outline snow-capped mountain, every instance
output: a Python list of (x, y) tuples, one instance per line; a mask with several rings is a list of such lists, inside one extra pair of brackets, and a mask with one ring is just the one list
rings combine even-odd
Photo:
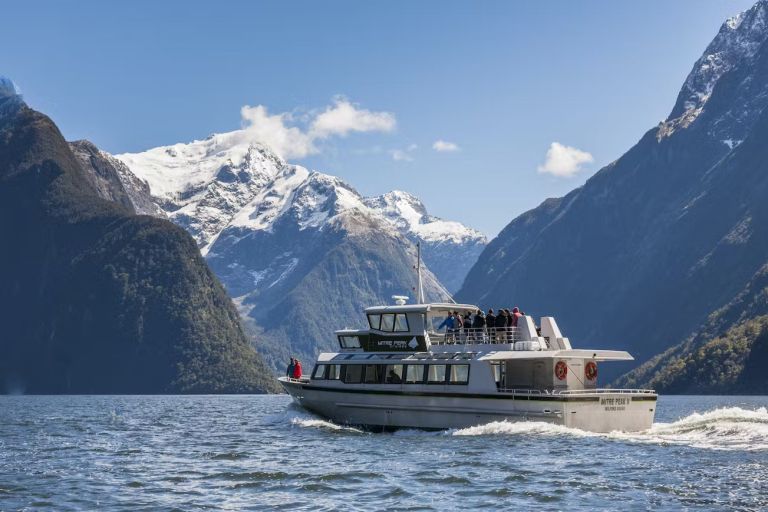
[[(309, 357), (319, 346), (329, 348), (333, 341), (329, 331), (338, 325), (361, 325), (361, 308), (372, 303), (389, 302), (392, 294), (413, 294), (415, 279), (416, 242), (422, 242), (425, 264), (425, 294), (431, 300), (448, 300), (450, 295), (442, 283), (442, 271), (452, 290), (456, 289), (486, 242), (482, 234), (457, 223), (430, 217), (420, 200), (399, 190), (374, 198), (365, 198), (341, 179), (285, 162), (267, 147), (243, 137), (241, 130), (183, 144), (161, 147), (141, 153), (116, 155), (137, 177), (147, 183), (153, 199), (171, 220), (186, 228), (193, 235), (210, 265), (248, 316), (261, 328), (262, 350), (275, 362), (292, 352)], [(330, 317), (338, 320), (330, 323), (321, 319)]]
[(465, 277), (488, 242), (485, 235), (456, 221), (448, 221), (429, 215), (424, 204), (416, 197), (404, 191), (393, 191), (380, 196), (366, 199), (366, 205), (382, 214), (405, 235), (415, 242), (421, 242), (424, 261), (450, 292), (454, 292), (459, 289)]
[(259, 144), (241, 140), (237, 131), (225, 134), (216, 134), (202, 140), (151, 149), (142, 153), (117, 155), (116, 157), (127, 165), (133, 173), (147, 183), (155, 200), (173, 221), (187, 229), (193, 235), (205, 256), (211, 243), (241, 209), (264, 189), (284, 166), (285, 162), (267, 148)]
[[(319, 229), (342, 211), (351, 210), (386, 221), (395, 229), (414, 242), (422, 242), (424, 262), (451, 291), (455, 291), (487, 242), (484, 235), (455, 221), (446, 221), (429, 215), (419, 199), (405, 192), (395, 191), (374, 198), (365, 198), (340, 179), (288, 164), (264, 145), (244, 139), (243, 131), (212, 135), (204, 140), (155, 148), (142, 153), (116, 155), (136, 175), (147, 183), (156, 202), (173, 221), (186, 228), (197, 241), (203, 254), (208, 255), (224, 229), (271, 230), (273, 224), (284, 214), (295, 215), (301, 229)], [(329, 203), (328, 192), (335, 198)]]
[[(707, 135), (731, 148), (741, 142), (761, 111), (768, 105), (768, 84), (763, 80), (755, 80), (754, 70), (761, 67), (765, 52), (759, 51), (768, 37), (768, 2), (760, 0), (752, 8), (728, 19), (721, 27), (718, 33), (695, 64), (682, 87), (674, 107), (668, 118), (660, 126), (657, 135), (659, 139), (669, 136), (680, 128), (687, 128), (703, 115), (710, 118), (696, 124), (706, 125)], [(727, 105), (720, 102), (710, 104), (715, 87), (733, 89)]]

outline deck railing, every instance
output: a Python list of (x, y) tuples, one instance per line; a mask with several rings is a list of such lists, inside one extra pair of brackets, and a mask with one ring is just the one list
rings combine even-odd
[(309, 383), (311, 379), (307, 376), (303, 376), (297, 379), (292, 377), (287, 377), (286, 375), (285, 379), (289, 382), (296, 383)]
[(445, 332), (428, 332), (431, 344), (436, 345), (467, 344), (507, 344), (522, 340), (520, 327), (499, 327), (497, 328), (478, 328), (450, 329)]
[(623, 389), (601, 388), (595, 389), (571, 390), (561, 390), (553, 391), (553, 394), (568, 395), (591, 394), (655, 394), (657, 391), (650, 389)]
[(601, 388), (593, 389), (571, 390), (534, 389), (504, 388), (498, 388), (498, 392), (523, 395), (564, 395), (571, 396), (599, 394), (655, 394), (656, 390), (646, 389), (621, 389)]

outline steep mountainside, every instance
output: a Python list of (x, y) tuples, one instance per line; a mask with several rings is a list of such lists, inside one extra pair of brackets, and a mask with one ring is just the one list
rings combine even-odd
[[(26, 107), (8, 80), (0, 80), (0, 238), (8, 244), (0, 254), (0, 315), (0, 392), (65, 393), (261, 392), (277, 389), (268, 369), (247, 342), (236, 311), (221, 285), (206, 266), (189, 234), (168, 221), (134, 214), (137, 209), (130, 199), (131, 194), (91, 146), (75, 143), (75, 154), (49, 118)], [(83, 169), (83, 159), (90, 160), (89, 169)]]
[(706, 324), (696, 333), (681, 343), (656, 356), (635, 370), (619, 379), (616, 384), (628, 387), (649, 386), (666, 393), (711, 394), (764, 394), (768, 386), (768, 375), (764, 370), (768, 362), (768, 265), (765, 265), (753, 278), (747, 287), (731, 303), (711, 314)]
[[(560, 199), (552, 199), (515, 219), (491, 242), (469, 274), (457, 298), (492, 305), (515, 303), (534, 314), (555, 314), (572, 340), (593, 345), (628, 349), (642, 362), (690, 337), (704, 326), (711, 313), (733, 302), (746, 289), (768, 259), (768, 181), (765, 108), (768, 103), (768, 56), (765, 0), (748, 11), (727, 21), (688, 76), (668, 119), (645, 134), (637, 144), (616, 161), (602, 169), (583, 186)], [(608, 376), (616, 376), (616, 370), (606, 365)]]
[(394, 293), (414, 296), (416, 243), (422, 243), (425, 263), (425, 293), (430, 299), (447, 300), (449, 294), (430, 269), (442, 269), (454, 285), (459, 283), (486, 241), (481, 234), (458, 223), (431, 217), (417, 198), (398, 191), (374, 198), (365, 198), (341, 179), (286, 163), (265, 146), (245, 140), (240, 132), (213, 135), (205, 140), (153, 149), (144, 153), (117, 155), (135, 175), (147, 182), (154, 199), (173, 221), (186, 228), (195, 238), (211, 266), (252, 323), (259, 348), (277, 368), (292, 353), (308, 359), (320, 348), (334, 347), (333, 328), (361, 325), (363, 306), (389, 302)]

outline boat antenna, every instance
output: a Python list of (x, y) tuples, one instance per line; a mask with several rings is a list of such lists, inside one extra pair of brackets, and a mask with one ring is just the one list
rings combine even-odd
[(424, 303), (424, 296), (422, 280), (421, 265), (421, 255), (420, 242), (417, 242), (417, 301), (420, 305)]

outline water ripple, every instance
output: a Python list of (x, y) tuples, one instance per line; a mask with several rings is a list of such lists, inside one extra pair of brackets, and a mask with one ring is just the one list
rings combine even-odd
[(0, 397), (0, 510), (161, 510), (222, 509), (335, 510), (341, 508), (363, 510), (550, 509), (601, 510), (621, 504), (624, 509), (702, 509), (758, 510), (768, 508), (768, 412), (765, 397), (661, 397), (658, 422), (648, 432), (596, 434), (540, 423), (497, 422), (477, 427), (440, 432), (406, 430), (378, 435), (329, 422), (298, 409), (284, 396), (92, 397)]

